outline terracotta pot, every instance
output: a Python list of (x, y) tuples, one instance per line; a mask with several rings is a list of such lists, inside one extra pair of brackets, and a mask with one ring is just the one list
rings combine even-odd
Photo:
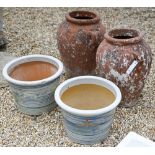
[[(51, 56), (36, 54), (34, 55), (29, 55), (17, 58), (7, 63), (3, 69), (3, 74), (4, 78), (8, 81), (12, 92), (16, 102), (16, 105), (20, 111), (26, 114), (31, 115), (40, 115), (46, 112), (48, 112), (52, 110), (56, 107), (53, 94), (54, 94), (56, 88), (59, 84), (60, 75), (62, 74), (63, 70), (63, 64), (57, 59)], [(43, 79), (39, 80), (32, 81), (18, 80), (10, 76), (12, 71), (13, 70), (18, 66), (28, 62), (35, 62), (33, 61), (38, 61), (47, 62), (53, 65), (58, 69), (56, 73), (50, 76)], [(41, 72), (45, 72), (45, 69), (41, 68), (37, 66), (38, 67), (35, 67), (38, 71), (35, 72), (39, 77), (39, 68)], [(26, 74), (22, 70), (20, 74), (24, 74), (23, 77), (25, 76), (26, 78)], [(29, 73), (33, 74), (30, 69)], [(28, 69), (27, 72), (28, 74)]]
[(94, 13), (86, 11), (75, 11), (68, 13), (66, 16), (66, 20), (60, 24), (58, 31), (57, 38), (58, 44), (58, 48), (68, 76), (71, 77), (82, 75), (93, 74), (95, 73), (96, 63), (96, 56), (97, 48), (103, 39), (105, 31), (104, 27), (101, 23), (100, 18)]
[(142, 90), (144, 85), (144, 81), (146, 78), (149, 72), (151, 67), (152, 57), (151, 50), (148, 44), (144, 41), (143, 36), (141, 33), (136, 30), (130, 29), (113, 29), (104, 35), (105, 39), (100, 45), (97, 51), (96, 59), (97, 61), (97, 67), (99, 75), (114, 82), (121, 90), (123, 99), (122, 98), (121, 106), (129, 107), (135, 105), (139, 96), (140, 96)]
[[(84, 144), (91, 144), (100, 143), (109, 135), (109, 131), (113, 122), (115, 111), (117, 107), (121, 100), (121, 93), (119, 88), (113, 83), (112, 82), (102, 78), (94, 76), (81, 76), (69, 79), (62, 83), (58, 86), (55, 92), (55, 100), (61, 109), (61, 110), (63, 117), (63, 121), (68, 137), (73, 141), (77, 143)], [(115, 101), (108, 106), (106, 107), (94, 110), (82, 110), (74, 108), (71, 107), (65, 104), (61, 99), (62, 94), (69, 88), (81, 84), (94, 84), (98, 85), (102, 87), (106, 87), (109, 90), (114, 93), (115, 97)]]

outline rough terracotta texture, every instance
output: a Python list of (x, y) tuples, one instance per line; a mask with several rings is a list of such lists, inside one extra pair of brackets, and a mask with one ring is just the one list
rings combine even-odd
[(144, 41), (143, 36), (141, 33), (135, 30), (131, 29), (114, 29), (105, 34), (105, 39), (100, 45), (97, 51), (97, 57), (96, 55), (97, 62), (97, 66), (99, 74), (99, 76), (101, 76), (112, 81), (117, 84), (117, 85), (121, 90), (123, 99), (120, 106), (124, 106), (128, 107), (132, 106), (136, 104), (137, 100), (141, 93), (144, 86), (145, 80), (150, 70), (152, 59), (151, 49), (150, 48), (148, 44)]
[(98, 16), (94, 13), (86, 11), (75, 11), (68, 13), (66, 16), (66, 20), (60, 24), (58, 31), (58, 38), (57, 36), (58, 41), (58, 45), (59, 51), (67, 73), (69, 77), (72, 77), (82, 75), (93, 74), (95, 73), (96, 63), (96, 56), (97, 48), (100, 43), (103, 39), (104, 33), (105, 33), (105, 29), (103, 25), (102, 25)]

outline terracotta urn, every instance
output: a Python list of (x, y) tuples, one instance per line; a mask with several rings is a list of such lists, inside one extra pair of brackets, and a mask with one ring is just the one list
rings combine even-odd
[(132, 29), (113, 29), (105, 34), (104, 37), (105, 38), (99, 46), (97, 52), (96, 58), (97, 64), (97, 68), (99, 76), (103, 77), (112, 81), (120, 88), (122, 95), (122, 101), (120, 105), (120, 106), (129, 107), (134, 106), (137, 102), (137, 100), (141, 93), (144, 86), (144, 83), (147, 76), (149, 72), (151, 67), (152, 57), (151, 50), (149, 46), (145, 41), (143, 38), (143, 34), (136, 30)]
[(60, 52), (61, 58), (64, 64), (65, 69), (68, 76), (69, 77), (71, 77), (83, 75), (93, 74), (95, 73), (96, 63), (96, 56), (97, 48), (103, 39), (105, 31), (105, 27), (101, 24), (101, 21), (99, 17), (95, 13), (86, 11), (75, 11), (68, 13), (66, 16), (66, 20), (61, 23), (58, 29), (57, 38), (58, 48)]

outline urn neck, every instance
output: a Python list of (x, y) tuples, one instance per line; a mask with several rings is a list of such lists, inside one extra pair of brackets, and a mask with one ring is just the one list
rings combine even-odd
[(114, 29), (110, 31), (105, 34), (104, 36), (107, 41), (113, 44), (119, 45), (123, 45), (134, 44), (139, 42), (142, 41), (143, 37), (143, 34), (136, 30), (132, 29)]
[(80, 25), (86, 25), (99, 23), (100, 19), (95, 13), (87, 11), (75, 11), (68, 13), (66, 16), (66, 20), (69, 22)]

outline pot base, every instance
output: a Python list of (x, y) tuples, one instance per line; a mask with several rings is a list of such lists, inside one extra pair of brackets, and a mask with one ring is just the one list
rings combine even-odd
[(109, 134), (109, 130), (105, 133), (103, 134), (105, 135), (101, 134), (103, 135), (99, 135), (98, 139), (91, 139), (93, 137), (90, 136), (90, 140), (88, 140), (88, 136), (87, 135), (87, 139), (82, 139), (80, 135), (76, 135), (76, 139), (74, 134), (74, 136), (72, 136), (70, 135), (74, 133), (69, 133), (69, 131), (67, 131), (67, 134), (70, 140), (76, 143), (84, 145), (90, 145), (102, 143), (108, 136)]
[(53, 103), (43, 107), (33, 108), (25, 107), (18, 104), (16, 104), (18, 109), (20, 109), (18, 110), (25, 114), (30, 115), (37, 115), (38, 116), (44, 113), (50, 112), (50, 111), (54, 110), (57, 106), (54, 101)]
[(125, 102), (121, 102), (118, 106), (120, 107), (127, 108), (131, 108), (135, 106), (136, 105), (137, 105), (138, 100), (134, 100), (136, 101)]
[(95, 76), (96, 76), (96, 69), (95, 69), (90, 72), (87, 72), (83, 73), (85, 72), (81, 73), (83, 72), (80, 73), (74, 72), (69, 69), (65, 68), (66, 73), (65, 71), (65, 73), (67, 78), (71, 78), (79, 76), (83, 75), (82, 76), (88, 75)]

